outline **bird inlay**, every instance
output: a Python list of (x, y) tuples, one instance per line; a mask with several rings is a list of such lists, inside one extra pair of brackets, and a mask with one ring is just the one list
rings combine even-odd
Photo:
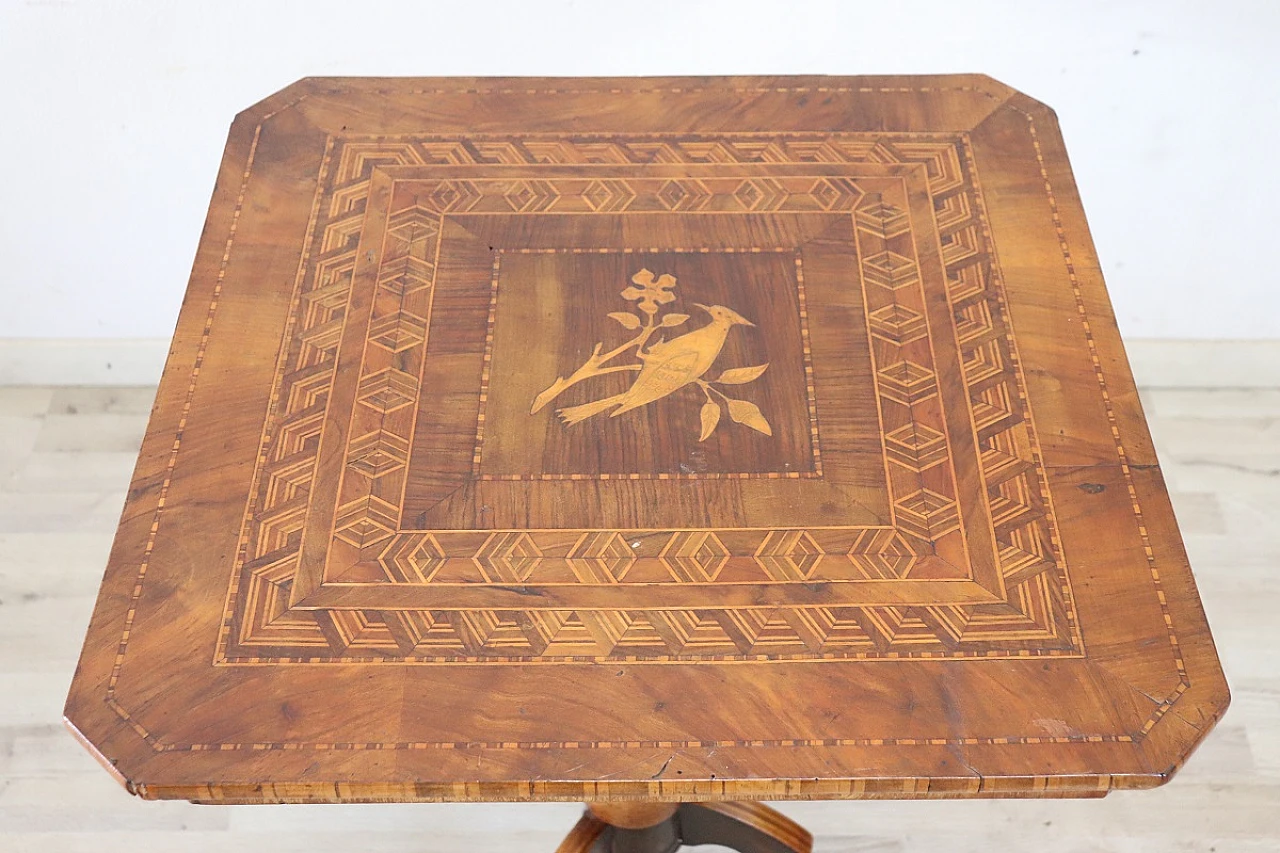
[[(635, 303), (640, 313), (626, 311), (607, 314), (627, 330), (637, 333), (631, 339), (606, 352), (603, 343), (597, 343), (587, 361), (568, 377), (560, 377), (534, 399), (530, 414), (536, 413), (569, 387), (589, 378), (609, 373), (633, 371), (638, 374), (632, 384), (621, 393), (587, 403), (558, 409), (557, 414), (567, 427), (607, 411), (612, 418), (668, 396), (688, 386), (696, 385), (706, 397), (701, 410), (701, 441), (710, 437), (719, 424), (723, 405), (732, 420), (771, 437), (773, 430), (756, 404), (729, 396), (718, 386), (739, 385), (754, 381), (768, 369), (768, 363), (725, 370), (711, 381), (704, 378), (720, 354), (734, 325), (755, 328), (755, 324), (726, 306), (691, 303), (711, 317), (707, 324), (669, 339), (650, 340), (659, 330), (681, 326), (691, 319), (688, 314), (670, 312), (658, 317), (662, 306), (675, 301), (676, 277), (666, 274), (656, 277), (644, 268), (631, 277), (633, 284), (620, 293), (625, 300)], [(640, 363), (606, 366), (610, 361), (633, 349)]]

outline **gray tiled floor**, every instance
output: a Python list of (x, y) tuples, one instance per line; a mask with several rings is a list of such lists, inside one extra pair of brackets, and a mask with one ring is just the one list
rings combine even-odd
[[(0, 388), (0, 851), (272, 851), (552, 851), (579, 811), (577, 805), (394, 805), (286, 807), (199, 807), (181, 803), (145, 803), (126, 796), (62, 729), (58, 718), (153, 396), (153, 389)], [(1280, 467), (1280, 390), (1183, 390), (1147, 391), (1145, 401), (1201, 590), (1232, 685), (1235, 702), (1229, 714), (1172, 784), (1152, 792), (1120, 792), (1100, 801), (1023, 801), (807, 803), (780, 806), (816, 832), (818, 851), (876, 853), (999, 851), (1153, 853), (1280, 851)]]

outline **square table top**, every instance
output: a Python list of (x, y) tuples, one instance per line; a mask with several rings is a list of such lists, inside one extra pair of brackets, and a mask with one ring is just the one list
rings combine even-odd
[(233, 123), (194, 269), (66, 711), (69, 726), (133, 794), (214, 802), (417, 800), (684, 800), (960, 796), (1084, 796), (1165, 782), (1227, 707), (1228, 695), (1116, 326), (1054, 114), (1042, 104), (984, 76), (868, 77), (305, 79), (241, 113)]

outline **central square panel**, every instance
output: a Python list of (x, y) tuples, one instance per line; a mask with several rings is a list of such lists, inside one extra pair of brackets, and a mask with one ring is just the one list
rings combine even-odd
[(446, 216), (442, 226), (421, 386), (401, 516), (401, 530), (754, 528), (887, 525), (891, 519), (871, 353), (852, 216), (823, 214), (664, 215)]
[(491, 351), (486, 374), (484, 420), (507, 428), (487, 430), (478, 441), (475, 472), (480, 479), (710, 479), (740, 477), (819, 477), (821, 468), (799, 255), (797, 251), (551, 251), (505, 252), (496, 263)]

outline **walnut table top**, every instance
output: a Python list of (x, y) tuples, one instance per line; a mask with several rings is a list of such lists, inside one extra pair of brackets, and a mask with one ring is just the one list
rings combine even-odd
[(1183, 549), (1052, 111), (985, 76), (869, 78), (305, 79), (244, 112), (233, 124), (177, 330), (66, 711), (69, 726), (133, 794), (214, 802), (461, 800), (714, 801), (799, 798), (1092, 795), (1165, 782), (1227, 707), (1228, 694)]

